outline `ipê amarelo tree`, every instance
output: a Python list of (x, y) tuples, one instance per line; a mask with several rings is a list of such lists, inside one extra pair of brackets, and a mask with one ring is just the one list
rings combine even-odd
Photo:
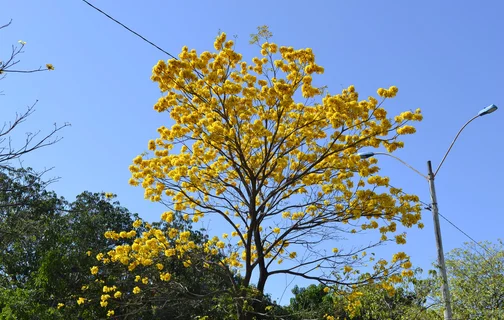
[[(361, 101), (353, 85), (334, 96), (313, 85), (313, 77), (325, 70), (315, 62), (315, 56), (311, 49), (295, 49), (270, 42), (271, 34), (265, 26), (250, 41), (258, 46), (261, 55), (247, 62), (234, 50), (235, 44), (222, 33), (214, 40), (215, 51), (198, 53), (183, 46), (178, 59), (159, 61), (153, 69), (152, 80), (158, 83), (163, 95), (153, 108), (160, 113), (169, 113), (175, 124), (158, 128), (159, 138), (149, 141), (148, 148), (152, 153), (136, 157), (130, 167), (132, 174), (130, 185), (141, 185), (145, 190), (145, 198), (155, 202), (162, 202), (170, 209), (162, 214), (162, 219), (171, 223), (175, 212), (182, 212), (185, 218), (196, 222), (206, 216), (218, 217), (229, 230), (220, 237), (213, 237), (203, 246), (208, 255), (224, 254), (218, 266), (240, 274), (230, 293), (236, 304), (236, 318), (243, 319), (266, 316), (267, 311), (254, 309), (254, 301), (260, 300), (269, 279), (275, 275), (286, 274), (336, 285), (349, 285), (382, 280), (384, 286), (393, 290), (392, 282), (413, 274), (408, 256), (400, 251), (388, 261), (380, 259), (369, 264), (374, 258), (365, 251), (390, 239), (403, 244), (406, 236), (397, 230), (397, 225), (422, 227), (418, 197), (389, 186), (389, 178), (380, 176), (376, 158), (362, 159), (356, 154), (363, 148), (385, 148), (389, 153), (404, 146), (399, 136), (414, 133), (416, 129), (408, 123), (423, 119), (420, 110), (404, 112), (390, 119), (383, 105), (385, 100), (396, 96), (397, 87), (378, 90), (379, 99), (371, 97)], [(112, 261), (120, 261), (133, 272), (136, 266), (155, 264), (157, 257), (165, 255), (184, 260), (186, 267), (192, 267), (189, 255), (194, 246), (184, 232), (161, 233), (153, 229), (136, 239), (136, 246), (117, 252), (111, 251)], [(376, 228), (376, 241), (364, 247), (345, 248), (342, 238), (359, 237), (359, 231)], [(166, 238), (178, 238), (176, 247), (168, 247)], [(367, 263), (364, 275), (358, 269)]]

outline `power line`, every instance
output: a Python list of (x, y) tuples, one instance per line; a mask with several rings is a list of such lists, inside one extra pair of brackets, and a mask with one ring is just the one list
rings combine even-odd
[(449, 223), (460, 232), (463, 234), (472, 241), (483, 249), (489, 254), (492, 254), (487, 248), (475, 240), (465, 232), (462, 230), (449, 220), (440, 213), (438, 213), (443, 219)]
[[(477, 245), (484, 249), (488, 254), (492, 254), (487, 248), (480, 243), (478, 242), (457, 226), (447, 218), (440, 213), (438, 211), (439, 216), (440, 216), (457, 230), (460, 232)], [(431, 204), (425, 202), (421, 200), (419, 200), (420, 203), (424, 205), (426, 209), (430, 211), (431, 209)], [(389, 185), (393, 188), (400, 190), (401, 193), (406, 194), (402, 189), (398, 188), (393, 187), (395, 186)]]
[(104, 15), (108, 18), (121, 26), (130, 32), (134, 34), (160, 51), (166, 54), (172, 58), (177, 60), (177, 58), (154, 43), (150, 41), (141, 35), (125, 25), (108, 14), (102, 10), (93, 5), (87, 1), (85, 0), (81, 0), (91, 7)]
[[(149, 44), (170, 57), (178, 61), (178, 58), (174, 56), (154, 43), (150, 41), (140, 34), (125, 25), (102, 10), (88, 2), (87, 0), (81, 0), (85, 3), (97, 11), (101, 13), (111, 20), (118, 24), (127, 30), (140, 38)], [(201, 96), (197, 94), (186, 89), (186, 86), (178, 82), (174, 78), (169, 75), (166, 75), (170, 80), (180, 86), (184, 92), (189, 94), (193, 94), (200, 98), (200, 99), (205, 100)], [(198, 74), (199, 77), (202, 74), (195, 69), (193, 70)]]

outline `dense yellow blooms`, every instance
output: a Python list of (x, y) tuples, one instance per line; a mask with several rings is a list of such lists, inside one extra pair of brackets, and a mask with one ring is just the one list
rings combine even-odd
[[(140, 266), (152, 266), (158, 270), (160, 280), (170, 281), (172, 275), (163, 271), (160, 257), (178, 258), (187, 269), (193, 265), (188, 254), (197, 249), (201, 250), (210, 258), (220, 253), (226, 254), (220, 263), (232, 269), (246, 268), (251, 273), (260, 261), (268, 265), (274, 260), (279, 264), (286, 259), (296, 264), (297, 252), (302, 255), (304, 237), (324, 235), (323, 239), (336, 240), (341, 232), (358, 235), (361, 230), (373, 229), (378, 233), (377, 242), (384, 241), (392, 234), (400, 245), (406, 241), (403, 234), (395, 235), (399, 223), (407, 228), (419, 224), (421, 216), (418, 196), (406, 194), (390, 186), (388, 177), (380, 176), (376, 158), (360, 159), (358, 151), (379, 148), (392, 152), (405, 146), (399, 137), (416, 132), (411, 122), (423, 120), (420, 110), (406, 111), (390, 117), (384, 107), (385, 101), (396, 96), (399, 88), (378, 89), (378, 98), (360, 99), (353, 85), (338, 94), (329, 94), (325, 88), (317, 86), (317, 75), (324, 73), (311, 48), (297, 49), (268, 42), (261, 43), (258, 56), (246, 61), (234, 50), (235, 44), (222, 32), (214, 42), (214, 51), (197, 52), (184, 46), (177, 59), (157, 62), (151, 76), (164, 94), (154, 106), (155, 111), (168, 113), (173, 121), (172, 125), (158, 128), (158, 137), (147, 142), (149, 152), (135, 157), (130, 167), (131, 174), (130, 185), (143, 187), (146, 200), (162, 201), (171, 207), (160, 217), (170, 226), (166, 231), (155, 228), (138, 220), (133, 223), (133, 230), (119, 232), (108, 231), (105, 236), (113, 240), (134, 239), (131, 245), (121, 244), (96, 259), (122, 264), (132, 273)], [(215, 236), (199, 248), (190, 240), (191, 232), (170, 227), (176, 211), (182, 212), (184, 220), (196, 222), (209, 214), (220, 216), (230, 229), (220, 238)], [(366, 258), (334, 248), (317, 265), (342, 265), (345, 280), (358, 272), (338, 259), (354, 256), (356, 260)], [(384, 275), (392, 265), (404, 263), (409, 257), (400, 253), (393, 257), (391, 265), (381, 259), (374, 265), (375, 275)], [(135, 230), (145, 226), (146, 231), (140, 234)], [(138, 276), (137, 282), (150, 283)], [(140, 288), (135, 286), (133, 293), (140, 293)], [(404, 270), (409, 270), (408, 264), (403, 264)], [(314, 270), (316, 265), (306, 265)]]

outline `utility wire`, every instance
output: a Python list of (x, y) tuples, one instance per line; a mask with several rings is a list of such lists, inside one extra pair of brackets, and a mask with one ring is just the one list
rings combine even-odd
[[(480, 243), (478, 242), (457, 226), (447, 218), (440, 213), (438, 211), (439, 216), (440, 216), (457, 230), (460, 232), (477, 245), (485, 250), (488, 254), (492, 254), (488, 249)], [(424, 205), (426, 209), (430, 211), (431, 209), (431, 204), (425, 202), (421, 200), (419, 200), (420, 203)], [(398, 188), (393, 187), (395, 186), (390, 185), (390, 187), (400, 190), (401, 193), (406, 194), (402, 189)]]
[(108, 18), (121, 26), (130, 32), (134, 34), (160, 51), (166, 54), (172, 58), (178, 60), (177, 58), (154, 43), (150, 41), (141, 35), (125, 25), (108, 14), (102, 10), (93, 5), (87, 1), (85, 0), (81, 0), (91, 7), (104, 15)]
[(462, 230), (449, 220), (440, 213), (438, 211), (439, 216), (440, 216), (449, 223), (460, 232), (463, 234), (477, 245), (483, 249), (489, 254), (493, 254), (487, 248), (480, 243), (475, 240), (465, 232)]
[[(160, 47), (154, 43), (150, 41), (140, 34), (125, 25), (102, 10), (88, 2), (87, 0), (81, 0), (85, 3), (97, 11), (101, 13), (111, 20), (118, 24), (127, 30), (140, 38), (144, 41), (175, 60), (179, 60), (179, 59)], [(171, 76), (167, 75), (170, 80), (178, 85), (182, 87), (182, 91), (187, 94), (193, 94), (200, 98), (200, 99), (205, 100), (201, 96), (197, 94), (186, 89), (184, 85), (178, 82)], [(199, 77), (202, 74), (195, 69), (193, 70), (198, 74)]]

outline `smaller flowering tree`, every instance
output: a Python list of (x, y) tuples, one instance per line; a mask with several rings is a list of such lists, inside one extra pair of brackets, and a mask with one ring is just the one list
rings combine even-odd
[[(329, 284), (352, 286), (372, 281), (382, 281), (383, 287), (393, 291), (393, 283), (402, 277), (411, 275), (409, 257), (404, 253), (398, 253), (389, 261), (379, 259), (363, 274), (358, 268), (374, 260), (366, 251), (391, 239), (400, 244), (405, 243), (405, 235), (397, 231), (398, 224), (408, 227), (420, 225), (420, 207), (416, 196), (407, 194), (389, 185), (389, 178), (380, 176), (376, 158), (362, 160), (357, 154), (361, 148), (385, 148), (389, 153), (404, 146), (399, 136), (414, 133), (416, 129), (408, 123), (423, 119), (420, 110), (404, 112), (394, 117), (389, 117), (383, 103), (397, 94), (397, 87), (377, 90), (380, 100), (373, 97), (361, 100), (353, 85), (334, 96), (314, 84), (314, 77), (325, 70), (315, 62), (315, 55), (311, 49), (295, 49), (270, 42), (271, 33), (263, 26), (251, 41), (259, 47), (259, 56), (247, 62), (234, 50), (235, 44), (223, 33), (218, 36), (214, 44), (215, 51), (198, 53), (184, 46), (178, 60), (159, 61), (153, 70), (152, 78), (165, 94), (154, 106), (156, 112), (168, 112), (175, 124), (158, 128), (159, 138), (149, 141), (148, 147), (152, 154), (137, 156), (130, 167), (132, 174), (130, 184), (143, 186), (147, 200), (165, 203), (168, 209), (161, 217), (168, 225), (173, 222), (174, 212), (182, 212), (184, 219), (196, 222), (206, 216), (216, 216), (230, 229), (220, 237), (213, 237), (198, 247), (191, 239), (191, 233), (172, 227), (162, 230), (154, 228), (138, 237), (132, 247), (116, 247), (106, 257), (136, 273), (137, 268), (154, 265), (165, 256), (178, 259), (189, 269), (202, 261), (203, 268), (217, 267), (229, 274), (233, 284), (227, 292), (235, 306), (234, 318), (249, 319), (255, 316), (265, 317), (269, 313), (259, 307), (268, 280), (277, 275), (292, 275)], [(365, 247), (347, 248), (342, 237), (358, 236), (361, 230), (377, 230), (377, 241)], [(190, 254), (197, 250), (204, 253), (195, 261)], [(236, 273), (241, 274), (237, 280), (230, 276)], [(324, 250), (330, 244), (333, 250)]]
[[(212, 319), (222, 319), (228, 312), (226, 302), (220, 301), (218, 293), (227, 291), (232, 284), (228, 274), (223, 274), (222, 270), (208, 265), (203, 265), (206, 254), (196, 250), (209, 240), (202, 232), (192, 230), (190, 222), (183, 221), (181, 215), (176, 214), (171, 224), (165, 222), (150, 224), (137, 219), (133, 223), (133, 230), (120, 232), (107, 231), (104, 236), (112, 241), (116, 241), (117, 245), (114, 249), (104, 254), (100, 252), (95, 255), (97, 264), (89, 268), (96, 280), (82, 288), (82, 296), (76, 301), (84, 307), (102, 308), (109, 317), (162, 318), (186, 318), (204, 313)], [(175, 227), (180, 232), (185, 232), (191, 250), (186, 254), (191, 260), (191, 268), (186, 267), (186, 262), (169, 253), (148, 258), (134, 267), (122, 268), (130, 260), (129, 255), (143, 246), (157, 247), (162, 243), (167, 248), (177, 247), (177, 239), (164, 236)], [(219, 260), (218, 256), (213, 259), (216, 265)], [(153, 246), (154, 239), (159, 242)], [(149, 242), (144, 241), (152, 236)]]

